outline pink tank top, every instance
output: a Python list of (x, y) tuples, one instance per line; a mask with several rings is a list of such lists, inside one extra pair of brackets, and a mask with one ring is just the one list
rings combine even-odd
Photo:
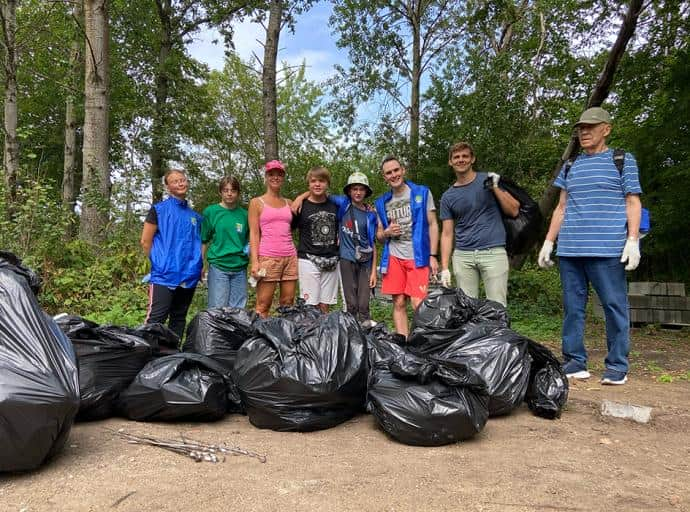
[(259, 256), (282, 257), (296, 255), (296, 249), (292, 240), (291, 229), (292, 213), (287, 201), (285, 207), (275, 208), (265, 204), (262, 198), (259, 198), (263, 206), (259, 219), (261, 234), (259, 249)]

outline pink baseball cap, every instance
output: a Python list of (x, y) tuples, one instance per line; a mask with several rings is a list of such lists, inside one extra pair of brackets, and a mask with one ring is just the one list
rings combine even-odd
[(283, 163), (279, 160), (271, 160), (265, 164), (265, 171), (267, 172), (273, 170), (278, 170), (283, 171), (284, 174), (285, 172), (285, 168)]

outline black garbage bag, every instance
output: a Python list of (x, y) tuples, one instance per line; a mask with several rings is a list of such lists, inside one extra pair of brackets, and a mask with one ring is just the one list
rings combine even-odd
[[(411, 348), (414, 353), (432, 356), (439, 360), (457, 363), (464, 363), (484, 380), (490, 398), (489, 403), (490, 417), (507, 414), (520, 405), (524, 399), (529, 381), (531, 361), (528, 351), (528, 339), (509, 329), (498, 324), (488, 322), (483, 324), (469, 325), (456, 331), (457, 335), (453, 340), (453, 330), (443, 330), (427, 333), (428, 344), (417, 345)], [(446, 344), (440, 343), (439, 338)]]
[(79, 390), (78, 373), (75, 356), (70, 344), (49, 316), (42, 311), (23, 270), (14, 268), (6, 258), (0, 258), (0, 471), (24, 471), (37, 468), (62, 449), (67, 439), (79, 406)]
[(255, 312), (239, 308), (231, 308), (227, 307), (202, 311), (196, 315), (190, 323), (187, 330), (186, 341), (182, 349), (186, 352), (193, 352), (211, 357), (230, 371), (233, 369), (238, 350), (244, 342), (253, 337), (256, 333), (254, 326), (258, 316)]
[(297, 324), (305, 324), (309, 325), (319, 320), (323, 313), (318, 307), (318, 306), (305, 304), (304, 299), (297, 299), (296, 304), (292, 306), (279, 306), (276, 311), (279, 318), (283, 318), (291, 321)]
[(568, 398), (569, 386), (567, 377), (559, 361), (553, 353), (546, 347), (530, 340), (528, 349), (533, 361), (526, 396), (526, 401), (529, 408), (535, 415), (549, 419), (559, 418)]
[(203, 355), (190, 353), (180, 353), (153, 359), (142, 369), (127, 389), (119, 394), (118, 408), (122, 415), (132, 420), (143, 421), (214, 421), (223, 417), (227, 409), (226, 383), (223, 376), (224, 368), (212, 359)]
[(144, 339), (152, 347), (153, 357), (160, 357), (174, 354), (180, 352), (179, 347), (180, 341), (177, 334), (164, 324), (158, 323), (153, 323), (149, 324), (143, 324), (135, 329), (131, 329), (126, 332)]
[(493, 322), (509, 328), (510, 322), (506, 308), (498, 302), (472, 298), (468, 296), (459, 288), (438, 288), (431, 291), (415, 310), (412, 326), (412, 336), (416, 329), (422, 333), (426, 331), (442, 329), (455, 329), (463, 327), (469, 324), (477, 324), (485, 322)]
[[(533, 200), (527, 191), (508, 178), (501, 176), (498, 186), (519, 201), (520, 205), (517, 217), (513, 218), (502, 213), (502, 218), (506, 233), (506, 250), (509, 256), (526, 253), (533, 247), (540, 238), (542, 232), (543, 218), (537, 202)], [(492, 187), (488, 177), (484, 184), (485, 187)]]
[(38, 295), (42, 284), (42, 281), (39, 275), (29, 268), (23, 265), (21, 259), (11, 252), (0, 250), (0, 268), (4, 268), (11, 271), (20, 277), (24, 279), (34, 295)]
[(361, 411), (365, 402), (367, 370), (365, 340), (356, 320), (348, 313), (334, 312), (329, 314), (319, 315), (315, 321), (308, 322), (302, 316), (299, 323), (283, 318), (272, 318), (257, 324), (257, 336), (243, 344), (238, 352), (234, 374), (250, 421), (254, 426), (281, 431), (310, 431), (329, 428), (345, 421)]
[(370, 366), (368, 396), (370, 410), (383, 430), (396, 440), (409, 445), (436, 446), (453, 443), (471, 438), (483, 429), (489, 416), (488, 407), (489, 400), (483, 380), (466, 365), (414, 355), (398, 344), (383, 328), (371, 332), (368, 337)]
[(73, 344), (79, 365), (79, 377), (81, 402), (77, 419), (87, 421), (108, 418), (116, 414), (116, 403), (119, 393), (129, 385), (144, 366), (152, 357), (154, 349), (143, 337), (132, 334), (130, 328), (113, 326), (102, 326), (78, 317), (68, 315), (56, 317), (57, 323)]
[(197, 314), (191, 322), (187, 330), (186, 341), (183, 347), (184, 352), (198, 353), (210, 357), (225, 368), (224, 374), (228, 388), (228, 412), (244, 412), (239, 392), (232, 375), (238, 350), (244, 342), (253, 337), (256, 333), (254, 325), (259, 316), (254, 312), (239, 308), (228, 308), (208, 309)]
[(518, 407), (524, 399), (529, 379), (531, 360), (528, 351), (529, 340), (508, 328), (509, 321), (505, 308), (497, 302), (469, 298), (461, 290), (444, 288), (432, 291), (416, 310), (413, 322), (413, 328), (408, 340), (412, 352), (416, 354), (468, 365), (473, 370), (485, 381), (489, 398), (489, 412), (491, 416), (506, 414)]

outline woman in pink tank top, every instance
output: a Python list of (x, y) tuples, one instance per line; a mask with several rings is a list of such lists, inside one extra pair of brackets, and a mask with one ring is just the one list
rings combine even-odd
[(285, 170), (283, 165), (278, 159), (266, 163), (266, 193), (249, 201), (248, 218), (250, 233), (250, 272), (252, 277), (258, 281), (256, 291), (256, 312), (263, 317), (267, 317), (271, 306), (276, 285), (280, 283), (279, 305), (293, 305), (298, 275), (297, 254), (292, 238), (291, 229), (292, 216), (291, 201), (281, 196), (281, 189), (285, 179)]

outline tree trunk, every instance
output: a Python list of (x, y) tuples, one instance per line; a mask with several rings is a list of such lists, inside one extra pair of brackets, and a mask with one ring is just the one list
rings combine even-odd
[[(625, 52), (628, 43), (634, 34), (639, 16), (643, 7), (643, 0), (631, 0), (616, 40), (611, 48), (608, 59), (596, 84), (589, 97), (586, 108), (600, 106), (607, 98), (619, 63)], [(573, 134), (569, 143), (560, 159), (555, 166), (550, 175), (550, 182), (542, 196), (539, 202), (539, 207), (545, 219), (549, 218), (557, 202), (560, 190), (551, 184), (557, 176), (565, 162), (573, 156), (577, 154), (580, 148), (577, 136)], [(511, 266), (518, 269), (524, 264), (527, 254), (515, 256), (511, 261)]]
[(104, 239), (108, 220), (110, 197), (109, 152), (109, 35), (108, 0), (85, 0), (84, 5), (85, 23), (85, 107), (83, 153), (82, 207), (80, 226), (80, 234), (83, 239), (92, 243), (98, 243)]
[(12, 218), (17, 199), (17, 179), (19, 164), (19, 148), (17, 136), (17, 121), (18, 117), (17, 98), (17, 64), (16, 33), (17, 26), (16, 21), (16, 10), (17, 2), (13, 0), (3, 0), (0, 4), (0, 15), (2, 23), (2, 43), (5, 49), (4, 60), (5, 87), (4, 102), (4, 144), (3, 165), (5, 172), (6, 200), (8, 220)]
[(421, 11), (423, 8), (420, 2), (413, 2), (411, 15), (412, 41), (412, 53), (411, 57), (412, 61), (411, 86), (410, 113), (409, 111), (410, 120), (409, 167), (416, 173), (419, 158), (420, 104), (421, 62)]
[[(70, 70), (71, 76), (69, 82), (72, 89), (67, 96), (66, 102), (65, 125), (64, 157), (63, 165), (62, 202), (66, 212), (73, 214), (76, 198), (75, 178), (77, 169), (77, 122), (75, 104), (75, 96), (81, 76), (82, 55), (80, 42), (76, 39), (72, 42), (70, 54)], [(74, 19), (81, 20), (83, 12), (80, 0), (75, 5), (73, 12)]]
[(270, 4), (269, 20), (266, 32), (266, 38), (265, 42), (262, 79), (264, 136), (264, 156), (266, 161), (280, 158), (279, 157), (277, 118), (276, 66), (283, 7), (282, 0), (272, 0)]
[(167, 147), (166, 140), (168, 125), (168, 109), (167, 105), (170, 87), (170, 80), (168, 68), (169, 64), (168, 60), (172, 51), (172, 30), (172, 7), (169, 0), (156, 1), (159, 19), (161, 23), (160, 45), (155, 82), (155, 95), (154, 116), (152, 124), (152, 143), (150, 155), (151, 163), (151, 169), (150, 173), (152, 192), (152, 199), (154, 203), (161, 200), (163, 192), (162, 178), (165, 171)]

